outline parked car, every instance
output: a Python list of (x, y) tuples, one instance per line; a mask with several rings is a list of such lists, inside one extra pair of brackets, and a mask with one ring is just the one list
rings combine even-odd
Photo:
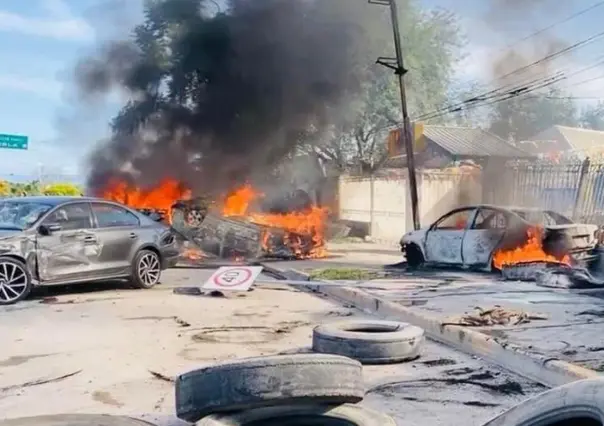
[(179, 248), (175, 237), (169, 227), (121, 204), (93, 198), (52, 196), (8, 198), (0, 200), (0, 305), (13, 304), (27, 297), (34, 286), (48, 286), (128, 278), (136, 288), (150, 288), (159, 283), (162, 270), (175, 264), (179, 255)]
[(499, 250), (507, 250), (520, 247), (528, 241), (530, 229), (543, 228), (541, 245), (546, 253), (559, 257), (569, 254), (574, 261), (588, 261), (592, 251), (598, 244), (599, 229), (597, 225), (575, 223), (567, 217), (551, 210), (485, 205), (477, 205), (457, 208), (444, 215), (431, 225), (425, 228), (407, 233), (400, 240), (401, 248), (410, 267), (415, 267), (425, 263), (464, 266), (487, 270), (498, 269), (493, 263), (493, 256)]

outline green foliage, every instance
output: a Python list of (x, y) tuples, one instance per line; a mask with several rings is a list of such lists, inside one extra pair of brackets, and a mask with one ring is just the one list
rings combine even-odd
[[(313, 150), (318, 156), (342, 169), (352, 166), (367, 174), (380, 168), (387, 158), (385, 128), (401, 122), (401, 101), (397, 77), (392, 70), (375, 63), (377, 57), (393, 57), (395, 51), (389, 9), (361, 2), (348, 2), (351, 8), (356, 8), (353, 15), (358, 22), (363, 24), (369, 49), (359, 50), (370, 55), (360, 58), (357, 66), (366, 68), (362, 95), (349, 108), (346, 115), (326, 137), (326, 142)], [(405, 66), (409, 71), (405, 76), (409, 113), (411, 117), (438, 109), (446, 102), (451, 85), (454, 68), (461, 58), (461, 51), (464, 41), (455, 17), (447, 11), (424, 12), (412, 1), (400, 2), (400, 23)]]
[(4, 181), (0, 181), (0, 197), (13, 197), (39, 195), (49, 195), (82, 196), (82, 188), (74, 184), (68, 183), (56, 183), (47, 185), (42, 187), (38, 181), (33, 181), (26, 183), (19, 183)]
[(604, 131), (604, 102), (598, 102), (598, 104), (594, 106), (589, 106), (583, 109), (580, 115), (579, 120), (582, 127), (595, 130)]
[(52, 196), (50, 195), (61, 196), (82, 196), (82, 190), (79, 186), (69, 183), (56, 183), (45, 186), (42, 191), (43, 195)]
[(521, 141), (526, 140), (555, 125), (578, 126), (577, 108), (572, 99), (566, 98), (560, 90), (553, 88), (545, 95), (538, 95), (513, 98), (507, 101), (494, 104), (490, 118), (490, 130), (495, 134), (507, 140)]

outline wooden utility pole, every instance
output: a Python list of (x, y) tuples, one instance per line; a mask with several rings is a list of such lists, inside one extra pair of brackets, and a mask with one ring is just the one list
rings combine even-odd
[(404, 68), (404, 64), (402, 50), (402, 45), (399, 26), (398, 11), (396, 0), (367, 0), (372, 4), (376, 4), (389, 6), (391, 16), (394, 39), (396, 58), (388, 58), (382, 57), (378, 58), (377, 63), (387, 67), (393, 69), (398, 78), (400, 91), (403, 125), (403, 130), (400, 134), (401, 143), (405, 148), (408, 172), (409, 186), (412, 209), (413, 221), (413, 225), (416, 230), (420, 228), (419, 209), (417, 182), (414, 154), (413, 139), (411, 125), (408, 113), (404, 80), (404, 76), (408, 70)]

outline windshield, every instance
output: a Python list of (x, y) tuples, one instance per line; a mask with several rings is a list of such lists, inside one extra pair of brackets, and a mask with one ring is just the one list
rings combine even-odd
[(36, 202), (18, 201), (0, 201), (0, 230), (21, 230), (26, 229), (33, 225), (42, 215), (49, 211), (53, 207), (50, 205)]

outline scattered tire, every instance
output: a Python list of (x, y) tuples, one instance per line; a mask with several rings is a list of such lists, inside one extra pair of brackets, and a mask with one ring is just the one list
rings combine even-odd
[(364, 396), (364, 390), (361, 364), (354, 360), (339, 356), (315, 354), (297, 354), (244, 359), (220, 364), (185, 373), (176, 378), (175, 388), (177, 417), (194, 423), (208, 414), (238, 411), (264, 407), (304, 403), (311, 404), (335, 404), (360, 402)]
[(158, 284), (161, 276), (161, 262), (159, 256), (156, 252), (149, 250), (140, 250), (136, 255), (133, 261), (132, 270), (131, 281), (134, 287), (144, 289), (148, 289), (153, 287)]
[(552, 389), (529, 399), (501, 414), (488, 422), (483, 426), (602, 426), (604, 422), (604, 379), (590, 379), (575, 382)]
[(14, 304), (28, 297), (32, 290), (32, 281), (30, 272), (27, 266), (22, 261), (9, 257), (0, 257), (0, 305), (9, 305)]
[(342, 355), (355, 359), (364, 364), (380, 364), (401, 362), (418, 358), (424, 339), (424, 332), (421, 328), (404, 323), (391, 321), (369, 320), (361, 320), (359, 321), (343, 321), (317, 326), (313, 331), (313, 340), (312, 347), (315, 352)]
[(251, 425), (274, 426), (318, 425), (325, 426), (396, 426), (396, 422), (388, 415), (355, 405), (345, 404), (337, 406), (307, 405), (299, 405), (261, 408), (242, 412), (230, 415), (224, 415), (216, 414), (205, 417), (196, 423), (196, 426), (244, 426)]
[(100, 415), (94, 414), (61, 414), (57, 415), (49, 415), (19, 418), (4, 420), (0, 420), (0, 426), (89, 426), (93, 425), (106, 426), (154, 426), (150, 423), (125, 416)]

